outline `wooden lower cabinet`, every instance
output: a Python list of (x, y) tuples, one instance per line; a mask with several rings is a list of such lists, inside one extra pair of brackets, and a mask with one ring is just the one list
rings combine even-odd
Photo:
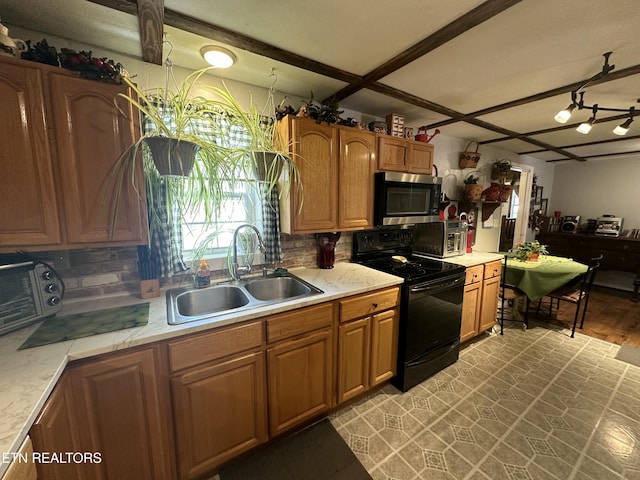
[(55, 463), (38, 463), (38, 478), (45, 479), (157, 480), (174, 478), (170, 439), (172, 435), (167, 391), (162, 387), (160, 370), (161, 354), (157, 345), (108, 356), (71, 367), (66, 378), (57, 386), (32, 429), (35, 450), (42, 452), (84, 452), (93, 454), (93, 460), (76, 464), (68, 470)]
[(479, 329), (482, 299), (482, 291), (484, 272), (484, 265), (475, 265), (467, 268), (464, 292), (460, 339), (461, 343), (478, 335), (480, 331)]
[(496, 323), (501, 270), (501, 261), (488, 262), (487, 264), (468, 267), (466, 276), (461, 327), (461, 342), (466, 341), (493, 327)]
[(371, 364), (370, 371), (370, 388), (388, 380), (396, 374), (397, 366), (397, 353), (399, 321), (399, 313), (398, 309), (393, 309), (372, 316)]
[(338, 361), (339, 365), (338, 384), (338, 398), (339, 402), (347, 400), (367, 390), (369, 383), (370, 359), (370, 330), (371, 322), (368, 317), (339, 326), (339, 342)]
[(500, 283), (502, 267), (501, 260), (487, 263), (484, 267), (484, 278), (482, 290), (481, 312), (479, 322), (479, 331), (480, 333), (492, 328), (496, 324), (498, 301), (500, 290)]
[(348, 400), (393, 377), (396, 373), (399, 317), (397, 306), (399, 299), (399, 288), (393, 288), (377, 292), (353, 297), (340, 301), (340, 320), (338, 346), (338, 403)]
[(223, 463), (267, 440), (266, 390), (264, 352), (256, 351), (220, 362), (207, 364), (191, 369), (171, 379), (179, 479), (194, 479), (214, 470)]
[(267, 350), (268, 385), (269, 397), (269, 417), (270, 435), (275, 436), (330, 409), (333, 405), (333, 340), (332, 329), (323, 329), (296, 339), (277, 344)]
[(9, 465), (5, 474), (2, 478), (2, 480), (38, 480), (36, 467), (33, 461), (33, 448), (31, 440), (28, 435), (17, 453), (20, 457), (17, 458)]

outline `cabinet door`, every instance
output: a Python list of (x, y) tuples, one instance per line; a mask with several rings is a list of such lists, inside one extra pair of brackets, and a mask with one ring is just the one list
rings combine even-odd
[(409, 148), (408, 165), (407, 170), (412, 173), (431, 175), (432, 171), (434, 147), (433, 145), (421, 142), (415, 142), (409, 141)]
[(370, 326), (371, 322), (370, 317), (362, 318), (339, 326), (338, 379), (338, 402), (342, 402), (365, 391), (369, 388), (370, 357)]
[(0, 247), (42, 245), (60, 243), (61, 239), (57, 209), (48, 128), (45, 119), (43, 72), (37, 66), (6, 63), (0, 60), (0, 110), (2, 117), (2, 135), (5, 140), (0, 149), (0, 229)]
[(333, 393), (333, 345), (331, 329), (313, 333), (297, 340), (288, 341), (267, 350), (269, 414), (270, 435), (276, 435), (331, 408)]
[[(293, 233), (337, 231), (337, 218), (338, 180), (337, 176), (338, 138), (337, 129), (329, 125), (319, 125), (310, 120), (292, 118), (292, 129), (294, 158), (299, 169), (303, 187), (302, 198), (299, 189), (294, 189), (291, 210), (293, 225)], [(298, 208), (302, 201), (302, 209), (298, 214)]]
[(485, 280), (483, 284), (482, 293), (482, 301), (480, 321), (478, 332), (482, 332), (491, 328), (496, 324), (498, 300), (500, 285), (500, 276)]
[[(144, 185), (142, 181), (135, 188), (128, 182), (119, 200), (115, 225), (112, 230), (112, 214), (115, 202), (112, 188), (108, 187), (108, 179), (115, 162), (138, 135), (137, 116), (127, 102), (117, 97), (118, 93), (127, 92), (126, 87), (81, 79), (63, 74), (51, 73), (50, 77), (52, 106), (56, 130), (57, 157), (65, 215), (67, 242), (73, 246), (96, 243), (141, 244), (147, 241), (147, 219), (144, 195)], [(141, 162), (137, 162), (139, 167), (137, 178), (142, 179)]]
[(465, 286), (464, 293), (461, 327), (460, 341), (463, 342), (477, 336), (479, 332), (478, 328), (480, 320), (481, 308), (481, 304), (482, 282), (480, 281)]
[(172, 379), (173, 406), (176, 431), (176, 446), (178, 454), (178, 468), (181, 479), (198, 478), (239, 454), (267, 440), (265, 371), (264, 352), (256, 352), (220, 363), (199, 367)]
[[(85, 450), (81, 447), (77, 425), (77, 414), (68, 377), (63, 375), (30, 430), (35, 452), (80, 452)], [(86, 471), (87, 465), (83, 463), (35, 462), (39, 480), (78, 480), (91, 478)]]
[(397, 308), (388, 311), (373, 315), (372, 320), (371, 355), (370, 387), (374, 386), (389, 379), (395, 375), (397, 368), (397, 360), (398, 338), (399, 316)]
[(79, 451), (101, 452), (102, 463), (92, 465), (82, 464), (88, 469), (95, 469), (90, 479), (121, 480), (168, 480), (173, 478), (173, 465), (169, 438), (171, 433), (168, 401), (169, 393), (160, 388), (158, 346), (116, 355), (75, 367), (70, 371), (76, 410), (73, 415), (79, 426), (81, 447)]
[(374, 166), (376, 151), (375, 134), (357, 130), (347, 130), (341, 129), (339, 134), (340, 140), (340, 152), (338, 180), (339, 184), (338, 207), (338, 217), (339, 229), (343, 230), (368, 228), (373, 225), (373, 190)]
[(378, 167), (380, 170), (399, 171), (407, 171), (408, 145), (407, 141), (405, 139), (382, 135), (378, 136)]

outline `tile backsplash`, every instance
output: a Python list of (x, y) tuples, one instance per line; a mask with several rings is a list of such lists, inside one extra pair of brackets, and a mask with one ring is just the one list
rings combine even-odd
[[(137, 268), (137, 247), (120, 247), (74, 250), (68, 251), (67, 261), (60, 263), (53, 262), (54, 266), (63, 279), (66, 289), (65, 298), (69, 299), (123, 293), (140, 296), (140, 284)], [(283, 262), (277, 265), (278, 267), (291, 268), (299, 266), (315, 267), (317, 259), (317, 245), (314, 236), (310, 235), (282, 235)], [(351, 257), (352, 236), (350, 232), (344, 232), (336, 246), (336, 262), (350, 261)], [(161, 284), (180, 285), (189, 285), (192, 281), (191, 274), (173, 276), (170, 280), (161, 279)], [(229, 271), (225, 270), (212, 271), (212, 278), (222, 280), (229, 277)], [(42, 258), (48, 258), (47, 252), (34, 254)]]

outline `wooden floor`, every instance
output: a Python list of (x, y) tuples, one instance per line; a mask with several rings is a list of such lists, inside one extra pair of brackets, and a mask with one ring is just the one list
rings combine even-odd
[[(640, 347), (640, 302), (631, 302), (631, 292), (602, 287), (593, 286), (583, 329), (577, 329), (578, 332), (616, 344), (625, 344), (636, 347)], [(575, 314), (575, 306), (562, 301), (558, 319), (570, 328)], [(545, 317), (539, 316), (541, 321)]]

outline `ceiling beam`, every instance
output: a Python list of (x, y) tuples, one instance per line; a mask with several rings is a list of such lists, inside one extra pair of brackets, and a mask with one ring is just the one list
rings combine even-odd
[[(640, 154), (640, 150), (631, 150), (633, 151), (619, 152), (593, 155), (591, 156), (585, 156), (585, 162), (587, 158), (588, 159), (600, 158), (616, 156), (620, 156)], [(550, 163), (569, 160), (565, 158), (557, 159), (546, 160), (547, 163)]]
[(137, 0), (137, 13), (143, 58), (145, 62), (161, 65), (162, 61), (163, 28), (164, 26), (164, 0)]
[[(235, 31), (227, 29), (175, 11), (164, 8), (164, 24), (176, 28), (237, 48), (331, 78), (348, 83), (354, 83), (361, 80), (360, 76), (345, 71), (331, 66), (293, 53), (247, 36)], [(137, 15), (137, 9), (134, 0), (86, 0), (133, 15)]]
[(365, 75), (362, 79), (343, 88), (330, 97), (321, 102), (326, 103), (331, 100), (340, 101), (365, 88), (371, 84), (403, 67), (478, 25), (490, 19), (521, 1), (522, 0), (488, 0), (483, 3), (402, 52)]
[[(532, 95), (491, 107), (466, 114), (461, 118), (446, 120), (429, 125), (428, 129), (444, 126), (471, 118), (489, 114), (549, 98), (574, 91), (584, 84), (586, 80), (577, 82), (550, 90)], [(604, 77), (590, 82), (590, 86), (600, 84), (634, 75), (640, 74), (640, 65), (636, 65), (611, 73)]]
[[(578, 123), (566, 124), (544, 129), (522, 133), (523, 135), (532, 136), (577, 128), (582, 122), (576, 122)], [(629, 114), (621, 114), (603, 118), (599, 118), (596, 124), (600, 124), (612, 121), (620, 120), (629, 118)], [(512, 139), (509, 137), (500, 137), (489, 140), (478, 142), (480, 144), (489, 144), (502, 142)]]
[[(564, 149), (569, 148), (576, 148), (580, 147), (598, 145), (638, 139), (640, 139), (640, 135), (632, 135), (630, 136), (618, 136), (609, 139), (575, 144), (569, 145), (564, 145), (560, 147)], [(546, 152), (548, 150), (531, 150), (533, 151), (519, 152), (517, 154), (530, 154)]]
[[(424, 108), (443, 114), (453, 116), (464, 116), (464, 115), (447, 108), (408, 93), (380, 83), (376, 82), (367, 87), (367, 88), (387, 96)], [(475, 118), (468, 118), (463, 121), (479, 127), (505, 135), (511, 138), (518, 139), (537, 146), (557, 153), (578, 161), (585, 161), (585, 159), (577, 155), (541, 141), (528, 137), (523, 134), (497, 126)]]

